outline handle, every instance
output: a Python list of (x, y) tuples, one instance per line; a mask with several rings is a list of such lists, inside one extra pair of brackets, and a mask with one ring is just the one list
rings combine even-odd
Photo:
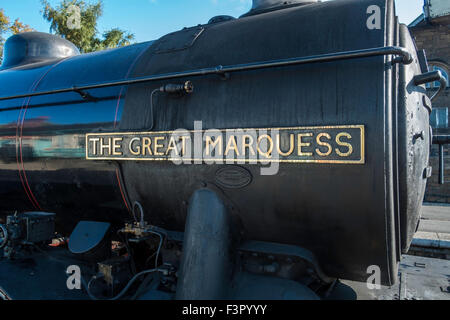
[(437, 70), (418, 75), (414, 77), (414, 84), (417, 86), (438, 81), (439, 81), (440, 85), (440, 86), (437, 92), (432, 96), (430, 100), (432, 101), (442, 93), (447, 86), (447, 81), (441, 72), (441, 71)]

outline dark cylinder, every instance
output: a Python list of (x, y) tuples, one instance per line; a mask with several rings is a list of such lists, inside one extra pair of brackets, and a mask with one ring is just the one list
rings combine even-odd
[(188, 211), (180, 276), (178, 281), (177, 296), (177, 300), (216, 300), (225, 299), (227, 285), (230, 281), (231, 273), (229, 251), (230, 253), (230, 237), (229, 216), (223, 203), (219, 197), (211, 190), (203, 189), (195, 192), (190, 201), (190, 205)]

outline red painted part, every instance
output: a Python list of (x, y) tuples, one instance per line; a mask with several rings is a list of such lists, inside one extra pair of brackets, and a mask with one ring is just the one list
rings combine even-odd
[(123, 190), (121, 183), (120, 176), (119, 176), (120, 174), (119, 169), (116, 169), (116, 175), (119, 187), (123, 201), (128, 211), (131, 212), (131, 211), (129, 207), (126, 199)]
[[(119, 169), (116, 169), (116, 173), (118, 185), (120, 190), (123, 201), (127, 210), (131, 213), (128, 203), (125, 196), (124, 190), (123, 190), (119, 174)], [(123, 86), (122, 86), (119, 94), (116, 106), (114, 122), (114, 128), (118, 127), (117, 126), (118, 114), (121, 100), (123, 92), (125, 87)], [(143, 54), (147, 51), (147, 46), (146, 48), (142, 50), (142, 52), (138, 55), (130, 66), (126, 74), (125, 79), (128, 79), (131, 72), (137, 62)]]
[[(19, 160), (19, 152), (21, 155), (22, 151), (22, 139), (19, 135), (19, 129), (21, 121), (23, 109), (26, 101), (26, 99), (24, 99), (18, 118), (16, 126), (16, 158), (18, 169), (19, 177), (20, 179), (25, 192), (29, 200), (35, 209), (37, 209), (36, 205), (33, 201), (31, 196), (30, 195), (26, 186), (23, 178)], [(34, 88), (37, 82), (37, 79), (32, 85), (30, 89), (30, 92)]]
[[(21, 182), (28, 197), (33, 206), (37, 210), (42, 210), (40, 205), (33, 193), (28, 182), (24, 166), (22, 149), (23, 133), (24, 122), (28, 108), (31, 98), (28, 98), (28, 100), (25, 99), (18, 117), (16, 132), (16, 158), (18, 166), (18, 170)], [(34, 82), (30, 89), (31, 93), (35, 91), (41, 82), (47, 75), (48, 73), (61, 63), (68, 59), (63, 59), (49, 68), (47, 71), (42, 74), (41, 78)], [(20, 164), (19, 161), (19, 153), (20, 155)]]

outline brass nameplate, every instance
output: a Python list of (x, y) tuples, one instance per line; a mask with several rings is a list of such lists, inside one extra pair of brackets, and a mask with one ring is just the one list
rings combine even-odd
[(123, 160), (146, 161), (190, 161), (210, 163), (219, 162), (256, 163), (260, 162), (342, 164), (365, 164), (365, 125), (344, 125), (342, 126), (326, 126), (279, 128), (211, 130), (198, 130), (190, 131), (184, 130), (157, 132), (129, 132), (90, 134), (86, 134), (86, 160)]

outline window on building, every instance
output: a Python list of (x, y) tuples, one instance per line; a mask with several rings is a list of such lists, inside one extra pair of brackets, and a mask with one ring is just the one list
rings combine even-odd
[(449, 112), (448, 108), (433, 108), (432, 115), (431, 113), (430, 120), (431, 126), (436, 129), (441, 129), (450, 127), (449, 126), (449, 121), (448, 123), (449, 117)]
[[(430, 70), (433, 71), (440, 71), (447, 80), (447, 86), (450, 86), (449, 79), (449, 73), (447, 68), (443, 66), (430, 64)], [(439, 88), (440, 86), (440, 84), (437, 80), (436, 82), (427, 84), (426, 87), (429, 88)]]

